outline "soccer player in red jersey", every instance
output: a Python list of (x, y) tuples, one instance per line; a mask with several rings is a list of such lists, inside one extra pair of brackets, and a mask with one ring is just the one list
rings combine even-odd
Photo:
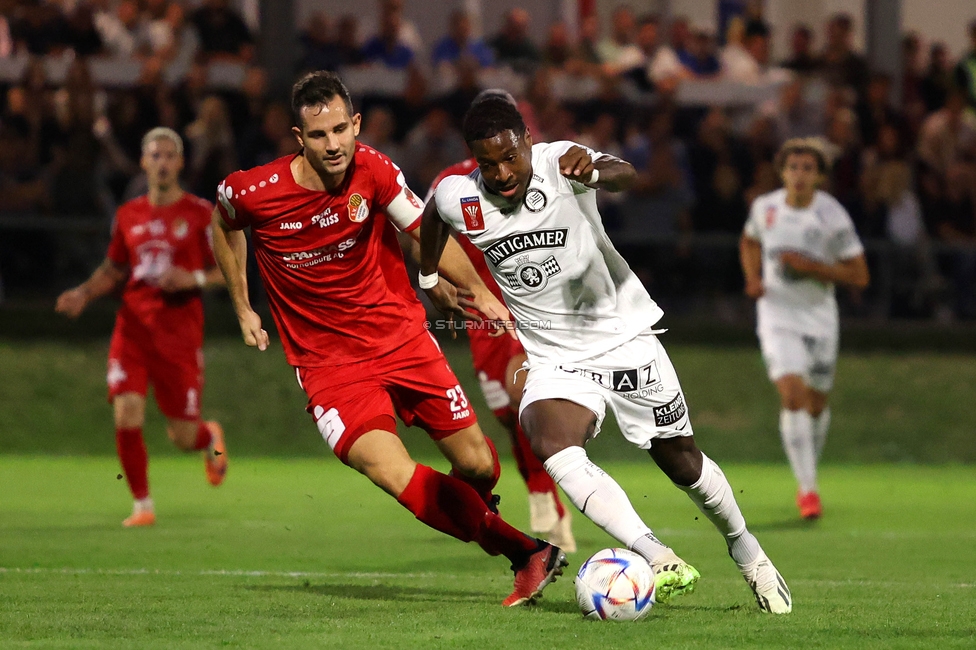
[(166, 416), (168, 437), (182, 450), (203, 450), (207, 479), (214, 487), (222, 483), (228, 465), (222, 429), (218, 423), (202, 421), (200, 414), (203, 379), (203, 307), (200, 293), (207, 287), (223, 285), (223, 278), (213, 259), (208, 228), (213, 205), (182, 190), (178, 178), (183, 165), (183, 143), (177, 132), (161, 127), (150, 130), (143, 139), (141, 165), (147, 174), (149, 193), (124, 204), (117, 211), (106, 259), (84, 283), (59, 295), (55, 311), (76, 319), (93, 300), (123, 289), (109, 351), (107, 380), (114, 413), (117, 452), (135, 502), (132, 515), (122, 523), (127, 527), (154, 525), (155, 514), (148, 483), (148, 458), (142, 433), (148, 384), (152, 384), (158, 408)]
[[(506, 334), (505, 330), (476, 325), (466, 329), (469, 337), (473, 364), (484, 398), (496, 417), (509, 433), (513, 456), (529, 491), (530, 528), (532, 532), (545, 535), (548, 541), (568, 552), (576, 552), (576, 543), (572, 532), (570, 512), (561, 503), (556, 485), (541, 462), (535, 455), (518, 419), (518, 410), (526, 374), (518, 371), (527, 358), (520, 342)], [(488, 268), (483, 254), (462, 234), (458, 234), (457, 240), (484, 283), (499, 301), (503, 301), (501, 291)], [(445, 169), (435, 178), (424, 202), (430, 201), (438, 184), (443, 178), (454, 175), (466, 176), (479, 166), (473, 157)], [(514, 99), (505, 91), (491, 90), (482, 92), (473, 103), (486, 96), (502, 96), (515, 105)]]
[[(308, 397), (307, 408), (320, 432), (340, 460), (366, 476), (429, 526), (466, 542), (476, 541), (488, 554), (507, 556), (515, 573), (515, 588), (502, 605), (513, 606), (533, 601), (567, 564), (563, 550), (518, 531), (498, 516), (492, 491), (499, 477), (497, 453), (481, 431), (466, 396), (432, 336), (425, 330), (425, 313), (408, 280), (396, 235), (396, 228), (418, 240), (423, 204), (406, 186), (401, 171), (383, 154), (356, 142), (362, 116), (354, 112), (347, 89), (334, 73), (317, 72), (304, 76), (293, 88), (294, 131), (303, 151), (250, 170), (233, 173), (220, 185), (213, 220), (214, 250), (228, 286), (246, 344), (266, 350), (269, 338), (248, 300), (245, 270), (246, 241), (242, 229), (249, 226), (257, 264), (287, 359)], [(490, 318), (508, 319), (508, 312), (483, 284), (459, 247), (450, 248), (441, 269), (459, 288), (443, 281), (433, 290), (447, 297), (455, 313), (468, 316), (465, 307), (476, 308)], [(412, 460), (396, 433), (395, 413), (407, 424), (423, 427), (454, 467), (448, 476)]]

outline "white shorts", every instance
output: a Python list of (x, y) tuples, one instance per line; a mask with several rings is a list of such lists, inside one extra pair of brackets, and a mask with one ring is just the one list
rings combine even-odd
[(565, 399), (586, 407), (596, 415), (595, 436), (599, 433), (608, 403), (626, 440), (643, 449), (649, 449), (654, 439), (693, 435), (686, 404), (676, 373), (665, 350), (654, 333), (648, 332), (597, 357), (570, 364), (530, 365), (520, 405), (519, 417), (528, 404), (547, 399)]
[(824, 337), (815, 337), (780, 328), (775, 328), (758, 333), (761, 350), (770, 380), (774, 382), (786, 375), (800, 375), (810, 388), (825, 393), (831, 391), (835, 373), (838, 350), (838, 338), (836, 334)]

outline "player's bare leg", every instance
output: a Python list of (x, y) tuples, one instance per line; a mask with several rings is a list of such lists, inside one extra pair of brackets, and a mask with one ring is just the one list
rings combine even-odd
[(802, 518), (815, 519), (821, 515), (822, 509), (817, 487), (817, 450), (814, 421), (812, 415), (811, 392), (801, 375), (791, 374), (778, 378), (775, 383), (781, 399), (780, 432), (783, 446), (798, 484), (797, 504)]
[(764, 552), (755, 537), (749, 532), (730, 485), (721, 469), (698, 449), (693, 436), (654, 439), (650, 452), (652, 458), (673, 483), (685, 492), (725, 538), (730, 555), (754, 593), (761, 611), (772, 613), (789, 613), (792, 608), (791, 594), (784, 580)]
[(116, 437), (116, 447), (123, 471), (134, 500), (133, 513), (122, 522), (125, 527), (152, 526), (155, 522), (154, 507), (149, 493), (148, 472), (148, 458), (142, 432), (145, 414), (145, 398), (137, 393), (129, 392), (116, 395), (112, 400)]
[(530, 442), (519, 424), (517, 416), (527, 374), (523, 367), (527, 357), (524, 353), (513, 356), (507, 364), (505, 375), (505, 386), (509, 399), (508, 411), (500, 415), (496, 410), (496, 415), (508, 432), (511, 442), (513, 455), (528, 490), (530, 521), (530, 531), (542, 535), (551, 543), (571, 554), (578, 549), (572, 531), (572, 517), (570, 511), (561, 502), (556, 485), (532, 450)]
[(567, 563), (564, 553), (558, 548), (524, 534), (512, 527), (490, 510), (473, 487), (453, 476), (445, 475), (413, 461), (397, 435), (383, 430), (373, 430), (364, 434), (353, 443), (347, 456), (347, 463), (396, 499), (426, 525), (466, 542), (474, 541), (490, 555), (503, 555), (509, 559), (515, 572), (515, 590), (502, 604), (507, 606), (520, 605), (538, 598), (545, 586), (555, 580)]
[(674, 595), (691, 592), (699, 576), (695, 569), (678, 558), (671, 549), (658, 540), (636, 512), (626, 494), (613, 478), (589, 460), (583, 446), (595, 433), (596, 415), (587, 408), (568, 400), (544, 399), (529, 404), (522, 412), (521, 420), (536, 456), (545, 462), (546, 469), (580, 511), (609, 534), (630, 549), (647, 559), (657, 574), (656, 591), (658, 602), (666, 602)]
[(202, 451), (207, 479), (213, 486), (219, 486), (223, 481), (227, 471), (228, 461), (222, 427), (216, 421), (188, 420), (169, 418), (167, 422), (167, 434), (170, 440), (179, 448), (185, 451)]
[(500, 466), (497, 452), (491, 440), (486, 437), (478, 425), (474, 424), (436, 441), (439, 450), (452, 464), (451, 476), (459, 479), (474, 488), (492, 511), (497, 513), (499, 498), (492, 492), (500, 476)]

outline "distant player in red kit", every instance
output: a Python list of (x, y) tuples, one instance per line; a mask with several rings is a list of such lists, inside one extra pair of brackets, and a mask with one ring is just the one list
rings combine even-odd
[[(213, 219), (214, 251), (225, 277), (246, 344), (265, 350), (269, 339), (248, 299), (245, 269), (246, 241), (242, 229), (250, 227), (256, 260), (287, 358), (308, 398), (307, 408), (320, 432), (340, 460), (368, 477), (427, 525), (466, 542), (476, 541), (488, 554), (507, 556), (515, 573), (515, 588), (502, 604), (510, 607), (535, 600), (567, 563), (563, 550), (516, 530), (497, 514), (493, 489), (500, 473), (496, 452), (479, 427), (467, 397), (432, 336), (424, 328), (425, 313), (408, 280), (396, 235), (396, 228), (418, 239), (423, 203), (406, 187), (401, 171), (383, 154), (356, 142), (362, 116), (354, 112), (347, 89), (334, 73), (317, 72), (304, 76), (293, 88), (294, 131), (303, 151), (247, 171), (235, 172), (220, 185)], [(465, 307), (476, 308), (490, 318), (508, 319), (507, 309), (486, 288), (457, 244), (448, 251), (441, 269), (463, 291), (444, 281), (433, 289), (448, 297), (456, 313), (466, 315)], [(395, 417), (424, 428), (453, 466), (450, 476), (414, 462), (397, 435)]]
[(59, 295), (55, 311), (76, 319), (92, 301), (122, 288), (121, 301), (110, 345), (107, 378), (114, 415), (118, 456), (135, 501), (132, 515), (122, 523), (127, 527), (154, 525), (155, 514), (148, 483), (148, 458), (142, 434), (147, 390), (151, 383), (159, 410), (167, 417), (167, 435), (183, 451), (203, 450), (207, 479), (214, 487), (222, 483), (228, 465), (222, 429), (217, 422), (202, 422), (200, 413), (203, 379), (203, 308), (200, 291), (210, 286), (223, 286), (223, 279), (214, 261), (209, 238), (211, 203), (183, 192), (178, 178), (183, 165), (183, 143), (176, 131), (161, 127), (150, 130), (143, 139), (141, 164), (148, 177), (149, 193), (126, 203), (117, 210), (107, 257), (86, 282)]
[[(530, 444), (518, 420), (518, 410), (526, 373), (518, 371), (527, 358), (521, 343), (502, 330), (481, 326), (466, 328), (469, 337), (473, 364), (485, 401), (510, 435), (513, 456), (529, 491), (530, 528), (532, 532), (544, 535), (548, 541), (568, 552), (576, 552), (576, 543), (572, 533), (570, 512), (561, 503), (555, 483), (532, 451)], [(483, 281), (499, 300), (503, 300), (501, 292), (486, 264), (484, 256), (464, 235), (458, 235), (457, 239)], [(479, 167), (473, 157), (444, 169), (434, 180), (424, 202), (431, 200), (436, 187), (443, 178), (455, 175), (465, 176)], [(502, 96), (515, 105), (514, 99), (505, 91), (488, 89), (477, 96), (473, 103), (490, 96)]]

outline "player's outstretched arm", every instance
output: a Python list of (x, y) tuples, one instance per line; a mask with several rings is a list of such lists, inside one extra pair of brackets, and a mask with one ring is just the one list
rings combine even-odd
[(570, 179), (584, 184), (589, 187), (602, 189), (613, 192), (623, 191), (629, 189), (637, 179), (637, 173), (635, 169), (630, 163), (615, 157), (605, 154), (599, 157), (594, 161), (587, 150), (580, 146), (572, 146), (559, 158), (559, 166), (561, 174)]
[(241, 329), (245, 343), (262, 351), (267, 349), (269, 340), (267, 332), (262, 328), (260, 316), (253, 311), (249, 302), (246, 275), (246, 237), (242, 230), (230, 230), (215, 208), (211, 221), (214, 255), (227, 286)]
[(743, 234), (739, 241), (740, 264), (743, 271), (745, 282), (744, 292), (751, 298), (757, 299), (764, 294), (764, 287), (762, 281), (762, 249), (759, 241)]
[(831, 264), (827, 264), (813, 260), (795, 252), (784, 252), (781, 257), (783, 265), (790, 268), (799, 275), (809, 277), (823, 282), (844, 285), (858, 289), (865, 289), (870, 282), (870, 278), (865, 256), (861, 254), (854, 257)]
[(106, 258), (85, 282), (78, 286), (63, 292), (56, 300), (55, 311), (71, 318), (76, 318), (84, 311), (88, 304), (100, 297), (109, 294), (124, 283), (128, 276), (128, 270), (118, 266), (110, 259)]

